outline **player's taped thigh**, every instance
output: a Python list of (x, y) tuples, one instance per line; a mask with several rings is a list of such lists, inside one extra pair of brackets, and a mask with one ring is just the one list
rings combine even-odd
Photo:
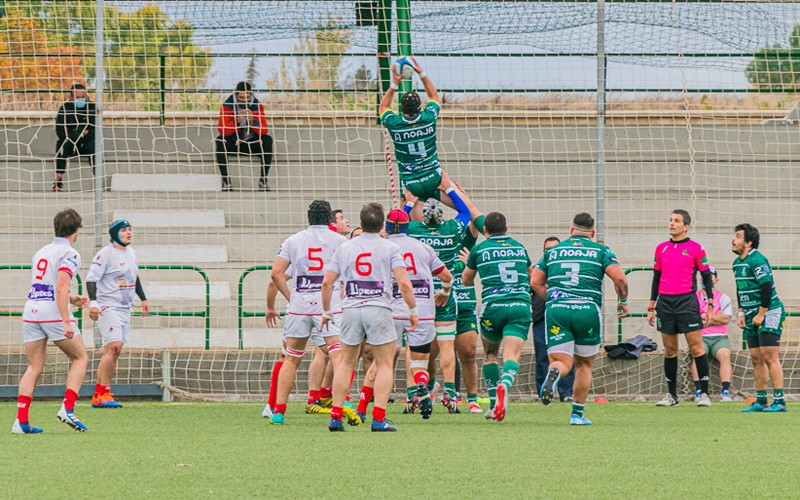
[(285, 354), (288, 356), (298, 358), (298, 359), (303, 357), (305, 353), (305, 350), (297, 350), (286, 346), (285, 350)]
[(436, 338), (448, 339), (450, 338), (455, 339), (457, 326), (455, 322), (448, 325), (435, 325)]
[(337, 341), (327, 346), (327, 352), (329, 355), (338, 351), (341, 350), (341, 343)]

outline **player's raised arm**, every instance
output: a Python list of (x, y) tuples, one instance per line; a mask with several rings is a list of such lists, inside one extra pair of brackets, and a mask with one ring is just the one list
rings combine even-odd
[(423, 84), (424, 89), (428, 100), (432, 100), (440, 104), (438, 93), (432, 81), (423, 70), (413, 57), (406, 58), (413, 64), (414, 70), (418, 73), (419, 77)]
[(384, 95), (380, 103), (379, 108), (379, 115), (382, 116), (386, 111), (391, 109), (392, 103), (399, 84), (403, 79), (402, 75), (398, 74), (393, 70), (391, 70), (392, 79), (392, 83)]

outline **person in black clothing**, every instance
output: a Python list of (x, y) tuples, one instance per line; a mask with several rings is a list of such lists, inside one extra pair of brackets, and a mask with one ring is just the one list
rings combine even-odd
[(51, 191), (58, 192), (63, 189), (62, 178), (66, 171), (67, 159), (88, 156), (94, 172), (95, 139), (94, 133), (96, 112), (95, 104), (89, 101), (85, 85), (77, 83), (71, 87), (71, 98), (61, 106), (57, 114), (55, 127), (58, 138), (56, 148), (56, 179)]
[(267, 180), (273, 156), (273, 139), (268, 133), (268, 127), (263, 106), (253, 94), (251, 83), (242, 81), (238, 83), (233, 94), (221, 105), (218, 123), (219, 134), (215, 139), (215, 153), (222, 180), (222, 189), (229, 192), (232, 188), (227, 166), (227, 154), (236, 154), (257, 155), (261, 157), (262, 168), (258, 186), (260, 191), (270, 191)]
[[(537, 391), (544, 382), (547, 375), (549, 363), (545, 324), (545, 301), (536, 294), (531, 292), (532, 302), (532, 313), (533, 337), (535, 356), (535, 371)], [(572, 389), (574, 378), (574, 366), (567, 375), (561, 378), (557, 386), (559, 397), (562, 402), (572, 401)], [(543, 252), (561, 242), (560, 239), (554, 236), (550, 236), (544, 240)]]

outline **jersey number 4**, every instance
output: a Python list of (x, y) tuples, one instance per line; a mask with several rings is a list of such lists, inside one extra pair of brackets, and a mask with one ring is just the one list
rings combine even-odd
[(423, 140), (415, 143), (409, 143), (408, 146), (409, 154), (419, 156), (423, 158), (427, 156), (427, 152)]

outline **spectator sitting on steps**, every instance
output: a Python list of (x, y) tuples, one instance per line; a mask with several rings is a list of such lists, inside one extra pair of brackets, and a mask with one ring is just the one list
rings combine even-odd
[(216, 158), (222, 179), (222, 191), (230, 191), (232, 187), (227, 167), (227, 154), (236, 154), (259, 155), (261, 159), (261, 175), (258, 186), (260, 191), (270, 191), (267, 180), (272, 161), (273, 151), (273, 139), (268, 133), (268, 128), (263, 106), (255, 97), (252, 92), (252, 83), (242, 81), (238, 83), (232, 95), (228, 97), (221, 107), (218, 122), (219, 135), (215, 138), (215, 148)]

